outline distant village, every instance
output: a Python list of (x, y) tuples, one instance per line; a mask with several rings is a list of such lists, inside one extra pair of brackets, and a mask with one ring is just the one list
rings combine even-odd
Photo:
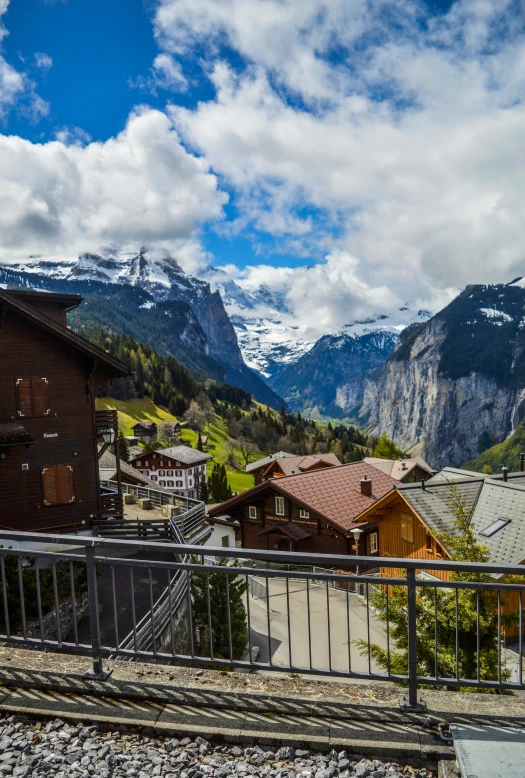
[[(129, 375), (129, 367), (67, 327), (67, 314), (81, 303), (82, 297), (69, 294), (0, 290), (3, 367), (0, 380), (0, 511), (3, 529), (37, 532), (90, 534), (100, 531), (101, 522), (140, 515), (143, 520), (160, 512), (163, 500), (153, 496), (199, 501), (200, 488), (208, 482), (212, 455), (206, 452), (207, 436), (201, 436), (201, 450), (180, 444), (158, 449), (144, 446), (157, 440), (156, 423), (138, 418), (128, 439), (128, 463), (120, 458), (117, 412), (95, 410), (97, 389), (108, 380)], [(429, 560), (445, 560), (451, 556), (443, 537), (453, 531), (454, 516), (449, 507), (451, 488), (472, 514), (472, 528), (489, 550), (491, 561), (504, 564), (525, 562), (525, 529), (519, 518), (525, 511), (525, 472), (485, 474), (447, 467), (436, 473), (422, 458), (383, 459), (366, 456), (361, 461), (342, 464), (334, 453), (299, 456), (280, 450), (246, 465), (246, 473), (253, 477), (253, 487), (221, 503), (205, 505), (205, 520), (210, 529), (208, 545), (294, 552), (299, 560), (302, 553), (347, 555), (357, 555)], [(132, 486), (148, 490), (149, 495), (137, 502), (129, 492)], [(175, 422), (171, 431), (174, 441), (185, 422)], [(389, 569), (377, 566), (376, 575), (389, 574)]]

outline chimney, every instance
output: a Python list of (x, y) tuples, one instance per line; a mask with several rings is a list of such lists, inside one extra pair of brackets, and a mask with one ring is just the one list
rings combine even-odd
[(508, 468), (504, 466), (502, 467), (503, 479), (506, 483), (508, 480)]
[(519, 458), (519, 466), (520, 472), (523, 472), (525, 469), (525, 453), (520, 453)]
[(371, 497), (372, 495), (372, 479), (368, 479), (366, 475), (362, 478), (360, 482), (361, 486), (361, 493), (366, 496)]
[(422, 490), (426, 490), (425, 480), (423, 478), (421, 481), (421, 488)]
[(401, 463), (401, 468), (403, 471), (407, 469), (406, 462), (403, 460), (401, 460), (400, 465)]

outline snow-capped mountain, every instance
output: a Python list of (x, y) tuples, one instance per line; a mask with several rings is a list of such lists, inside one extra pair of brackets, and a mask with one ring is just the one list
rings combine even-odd
[(383, 314), (360, 321), (353, 321), (342, 327), (339, 332), (323, 336), (298, 360), (281, 370), (270, 382), (273, 388), (284, 397), (290, 408), (323, 415), (340, 415), (340, 409), (334, 406), (338, 386), (346, 380), (374, 368), (381, 366), (396, 347), (400, 332), (415, 321), (426, 321), (431, 315), (428, 311), (420, 310), (414, 311), (406, 304), (394, 314)]
[(246, 290), (233, 281), (222, 270), (209, 266), (204, 268), (202, 274), (209, 282), (212, 288), (219, 291), (227, 312), (234, 327), (242, 354), (247, 365), (267, 379), (271, 379), (287, 365), (295, 362), (313, 347), (314, 342), (305, 339), (300, 329), (296, 324), (286, 298), (286, 292), (272, 289), (264, 284), (254, 290)]

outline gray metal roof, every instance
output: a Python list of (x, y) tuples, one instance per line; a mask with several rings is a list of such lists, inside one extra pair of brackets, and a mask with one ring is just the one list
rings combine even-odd
[(251, 463), (246, 466), (246, 472), (252, 472), (252, 471), (270, 464), (271, 462), (284, 457), (291, 457), (295, 455), (282, 451), (276, 453)]
[(214, 458), (210, 454), (182, 445), (158, 450), (153, 453), (160, 455), (165, 455), (189, 465), (205, 461)]
[[(454, 518), (451, 512), (452, 484), (443, 481), (430, 485), (427, 481), (424, 489), (418, 484), (396, 485), (396, 489), (401, 492), (403, 496), (409, 503), (429, 528), (438, 536), (444, 533), (454, 534)], [(454, 482), (453, 486), (458, 496), (463, 499), (467, 510), (471, 509), (476, 502), (485, 481), (481, 478), (477, 480), (470, 479), (459, 482)]]
[[(478, 473), (476, 478), (466, 476), (461, 480), (428, 480), (423, 490), (420, 485), (399, 485), (394, 488), (399, 490), (429, 528), (438, 536), (444, 533), (455, 534), (454, 519), (450, 506), (452, 487), (456, 490), (457, 495), (464, 499), (467, 511), (473, 508), (472, 525), (480, 542), (489, 549), (491, 563), (519, 564), (525, 561), (525, 487), (524, 472), (512, 480), (504, 481), (501, 477), (493, 478)], [(498, 519), (507, 519), (508, 523), (489, 537), (480, 534)]]

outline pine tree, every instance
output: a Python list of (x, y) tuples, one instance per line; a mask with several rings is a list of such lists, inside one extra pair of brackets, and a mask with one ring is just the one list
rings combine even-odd
[[(211, 621), (211, 636), (214, 657), (240, 659), (244, 656), (247, 646), (247, 618), (243, 600), (246, 590), (246, 585), (243, 579), (239, 577), (237, 570), (230, 572), (213, 572), (214, 567), (210, 567), (210, 572), (193, 573), (191, 587), (194, 622), (199, 628), (201, 656), (210, 656), (210, 644), (209, 625)], [(224, 558), (220, 562), (221, 569), (239, 567), (238, 562), (230, 563)], [(228, 599), (231, 629), (231, 655), (230, 652), (230, 632), (228, 626)], [(210, 607), (208, 612), (208, 590)]]
[(207, 482), (204, 474), (202, 472), (199, 487), (199, 499), (205, 503), (207, 503), (210, 497), (210, 494)]
[(374, 448), (373, 455), (375, 457), (387, 459), (397, 459), (403, 456), (402, 450), (397, 447), (394, 442), (387, 437), (385, 432), (383, 432)]
[(118, 438), (119, 436), (119, 453), (120, 459), (126, 463), (129, 463), (130, 460), (128, 443), (124, 436), (122, 429), (119, 429)]
[[(420, 676), (433, 677), (436, 665), (439, 677), (456, 677), (456, 625), (458, 625), (458, 674), (460, 678), (471, 679), (477, 677), (477, 589), (457, 589), (457, 607), (454, 589), (419, 587), (416, 597), (417, 627), (417, 671)], [(375, 643), (370, 646), (371, 657), (382, 668), (394, 674), (408, 674), (408, 660), (407, 591), (405, 586), (387, 586), (371, 598), (379, 619), (390, 627), (390, 638), (398, 650), (389, 652)], [(478, 541), (471, 522), (474, 508), (467, 509), (455, 486), (451, 483), (448, 515), (454, 516), (454, 533), (441, 535), (440, 539), (450, 551), (452, 560), (482, 563), (489, 561), (489, 550)], [(498, 680), (498, 642), (501, 638), (498, 628), (498, 592), (493, 590), (481, 590), (479, 595), (480, 651), (480, 680)], [(472, 583), (495, 583), (489, 573), (451, 573), (450, 580)], [(501, 616), (502, 625), (507, 626), (517, 621), (517, 613), (508, 613)], [(361, 655), (368, 655), (368, 641), (360, 640), (355, 642)], [(502, 666), (501, 675), (502, 682), (508, 680), (512, 673)], [(506, 580), (522, 583), (521, 579), (507, 576)], [(454, 687), (460, 691), (474, 691), (469, 687)], [(436, 655), (436, 617), (438, 650)], [(501, 596), (501, 608), (507, 601)], [(495, 693), (490, 689), (483, 689), (487, 693)]]
[(203, 444), (200, 430), (198, 433), (197, 444), (196, 446), (197, 450), (201, 451), (201, 453), (204, 449), (203, 448)]
[(232, 497), (232, 491), (230, 486), (228, 485), (225, 464), (217, 463), (213, 466), (209, 481), (209, 488), (211, 495), (212, 503), (219, 503), (224, 502)]

